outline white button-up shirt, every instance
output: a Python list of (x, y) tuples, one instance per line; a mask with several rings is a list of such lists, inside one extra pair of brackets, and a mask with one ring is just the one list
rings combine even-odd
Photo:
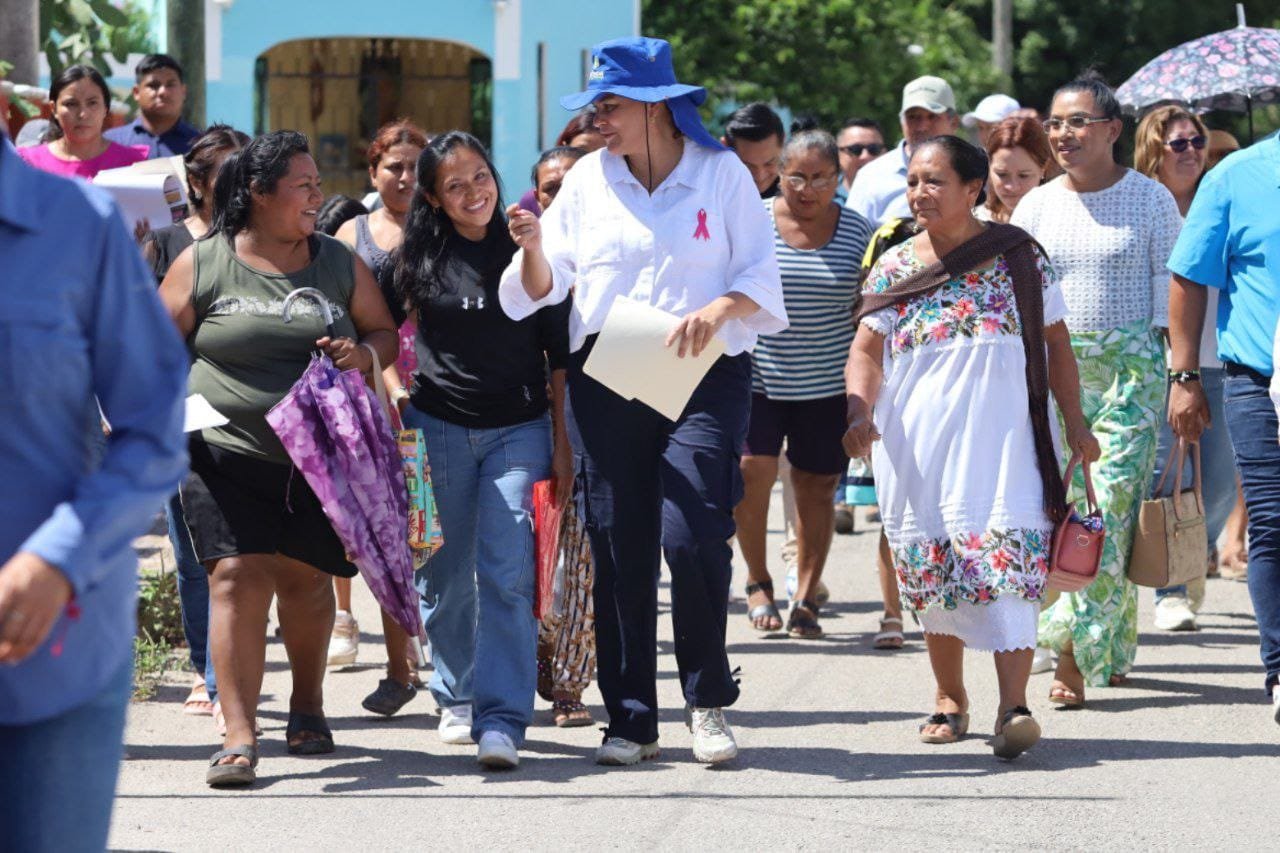
[(542, 244), (552, 272), (552, 290), (540, 300), (530, 300), (521, 283), (522, 252), (517, 252), (502, 277), (498, 295), (504, 311), (514, 320), (524, 319), (542, 307), (564, 301), (573, 285), (574, 301), (570, 324), (570, 350), (578, 351), (588, 336), (600, 332), (614, 299), (619, 296), (651, 305), (682, 317), (733, 291), (753, 299), (761, 309), (744, 319), (727, 321), (718, 333), (730, 356), (751, 350), (759, 334), (774, 334), (788, 327), (771, 225), (749, 173), (732, 151), (715, 151), (686, 140), (682, 158), (667, 179), (650, 195), (630, 171), (624, 159), (603, 149), (581, 158), (567, 174), (555, 201), (542, 217)]
[(859, 170), (849, 191), (846, 206), (854, 210), (878, 227), (893, 218), (907, 219), (913, 217), (906, 198), (908, 162), (905, 139), (900, 144), (868, 163)]

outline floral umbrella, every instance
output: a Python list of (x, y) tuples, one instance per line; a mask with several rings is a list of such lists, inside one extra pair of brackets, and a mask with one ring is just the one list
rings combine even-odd
[(1136, 113), (1162, 102), (1182, 102), (1198, 110), (1224, 110), (1248, 113), (1252, 138), (1252, 105), (1280, 102), (1280, 30), (1246, 27), (1240, 10), (1240, 25), (1233, 29), (1196, 39), (1168, 50), (1146, 64), (1117, 90), (1117, 96), (1126, 110)]
[[(422, 632), (408, 533), (408, 498), (398, 446), (392, 435), (389, 418), (357, 370), (338, 371), (327, 355), (316, 353), (299, 381), (265, 417), (293, 462), (313, 490), (351, 562), (355, 564), (381, 607), (414, 639)], [(332, 336), (332, 315), (322, 293), (311, 288), (300, 288), (286, 298), (286, 316), (292, 302), (300, 296), (316, 299)]]

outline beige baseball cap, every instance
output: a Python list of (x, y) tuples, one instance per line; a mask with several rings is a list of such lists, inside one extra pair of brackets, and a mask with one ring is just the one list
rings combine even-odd
[(902, 104), (900, 115), (913, 108), (922, 108), (936, 114), (955, 110), (955, 98), (951, 87), (944, 79), (934, 76), (922, 76), (911, 81), (904, 87)]

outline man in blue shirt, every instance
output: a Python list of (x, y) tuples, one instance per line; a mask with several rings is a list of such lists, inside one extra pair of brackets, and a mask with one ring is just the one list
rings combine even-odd
[(179, 63), (167, 54), (154, 54), (143, 57), (136, 69), (136, 84), (131, 91), (140, 108), (140, 117), (125, 125), (107, 130), (103, 135), (109, 140), (126, 146), (148, 146), (150, 159), (186, 154), (201, 131), (181, 119), (187, 93), (183, 70)]
[[(0, 495), (0, 806), (1, 848), (23, 850), (104, 849), (121, 752), (125, 709), (130, 698), (136, 594), (136, 560), (131, 545), (184, 475), (186, 459), (182, 420), (188, 355), (155, 292), (154, 281), (109, 195), (85, 182), (52, 176), (25, 165), (4, 136), (0, 137), (0, 307)], [(112, 427), (103, 453), (95, 452), (101, 441), (99, 406)]]
[(876, 227), (893, 219), (907, 219), (913, 217), (906, 199), (908, 162), (914, 148), (932, 136), (955, 133), (959, 127), (955, 98), (950, 86), (943, 78), (924, 76), (911, 81), (904, 87), (900, 121), (903, 138), (899, 145), (861, 167), (849, 190), (845, 205), (861, 214)]
[(1218, 355), (1224, 363), (1224, 413), (1242, 483), (1249, 519), (1249, 585), (1261, 636), (1261, 653), (1266, 673), (1265, 688), (1271, 692), (1276, 722), (1280, 724), (1280, 444), (1277, 440), (1277, 414), (1267, 393), (1273, 372), (1273, 343), (1280, 311), (1280, 138), (1273, 137), (1233, 154), (1204, 176), (1168, 265), (1172, 275), (1169, 310), (1172, 359), (1169, 417), (1173, 432), (1187, 441), (1196, 441), (1211, 419), (1198, 374), (1199, 343), (1205, 315), (1207, 286), (1221, 291), (1217, 315)]

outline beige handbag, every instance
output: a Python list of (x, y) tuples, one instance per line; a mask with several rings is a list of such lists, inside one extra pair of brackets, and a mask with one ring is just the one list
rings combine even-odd
[[(1171, 450), (1161, 478), (1155, 489), (1156, 497), (1141, 504), (1128, 572), (1129, 581), (1139, 585), (1157, 588), (1181, 585), (1203, 578), (1206, 572), (1208, 547), (1202, 490), (1200, 448), (1198, 443), (1192, 444), (1193, 490), (1180, 491), (1183, 467), (1187, 454), (1187, 443), (1180, 439)], [(1173, 484), (1169, 495), (1163, 495), (1165, 483), (1170, 478)]]

